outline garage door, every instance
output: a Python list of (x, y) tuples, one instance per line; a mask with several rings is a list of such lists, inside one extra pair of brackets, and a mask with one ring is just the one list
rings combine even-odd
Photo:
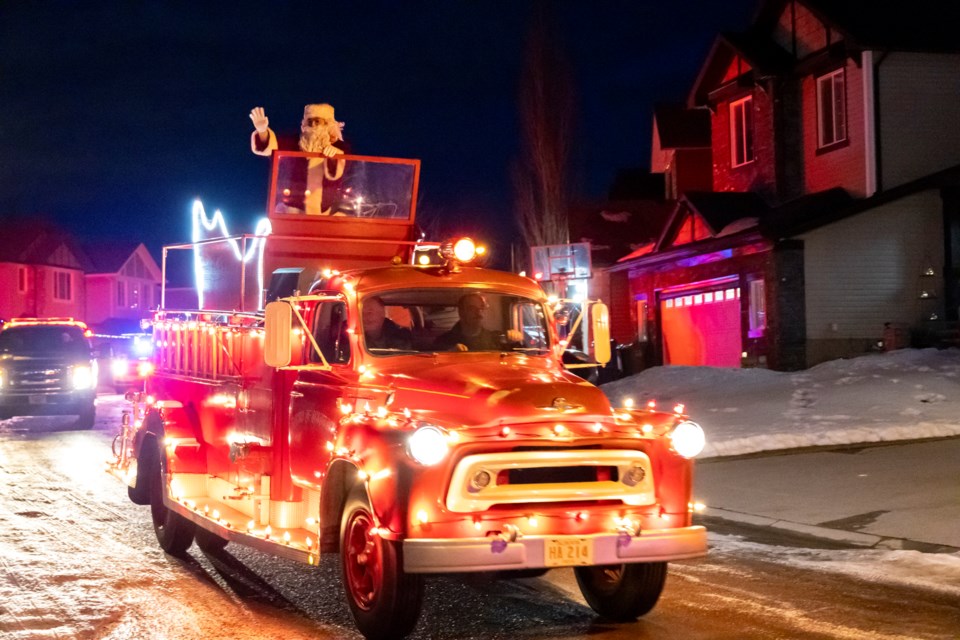
[(741, 363), (742, 342), (741, 334), (740, 292), (738, 286), (725, 289), (687, 293), (661, 299), (660, 306), (663, 341), (663, 359), (665, 364), (684, 365), (702, 365), (728, 367), (739, 367)]

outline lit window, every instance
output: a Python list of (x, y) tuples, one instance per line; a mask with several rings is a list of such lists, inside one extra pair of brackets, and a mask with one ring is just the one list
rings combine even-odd
[(846, 140), (846, 124), (844, 78), (844, 70), (840, 69), (817, 79), (818, 114), (818, 146), (822, 148)]
[(761, 279), (749, 281), (749, 337), (761, 337), (764, 333), (766, 326), (765, 295), (765, 282)]
[(60, 301), (72, 301), (72, 273), (65, 271), (55, 271), (53, 285), (54, 285), (53, 298)]
[(733, 168), (754, 161), (753, 128), (753, 103), (752, 95), (730, 104), (731, 161)]

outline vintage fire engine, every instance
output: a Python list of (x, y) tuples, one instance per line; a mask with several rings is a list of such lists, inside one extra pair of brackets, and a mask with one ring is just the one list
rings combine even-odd
[[(215, 553), (230, 541), (315, 565), (321, 553), (339, 553), (346, 594), (358, 628), (369, 638), (402, 636), (413, 629), (419, 614), (425, 574), (479, 572), (530, 576), (555, 567), (573, 567), (584, 598), (602, 617), (628, 621), (651, 610), (661, 594), (668, 561), (698, 557), (706, 552), (706, 531), (692, 524), (693, 457), (703, 448), (703, 431), (677, 408), (663, 413), (652, 406), (613, 408), (600, 390), (563, 368), (551, 300), (533, 279), (470, 265), (476, 250), (469, 240), (430, 245), (413, 239), (418, 161), (349, 156), (331, 160), (296, 152), (274, 154), (267, 224), (258, 235), (203, 238), (203, 230), (216, 227), (200, 210), (193, 243), (165, 248), (191, 251), (197, 270), (197, 301), (191, 309), (172, 308), (165, 295), (153, 321), (154, 367), (143, 392), (127, 394), (133, 404), (115, 441), (110, 471), (125, 482), (133, 502), (150, 506), (157, 538), (164, 551), (180, 555), (195, 541), (200, 549)], [(599, 362), (609, 358), (606, 307), (596, 303), (589, 314)], [(334, 173), (320, 166), (333, 161), (347, 165)], [(479, 322), (482, 340), (468, 336)]]

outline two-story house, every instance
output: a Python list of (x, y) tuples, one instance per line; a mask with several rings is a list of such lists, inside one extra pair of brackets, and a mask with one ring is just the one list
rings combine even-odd
[(710, 111), (712, 190), (683, 192), (653, 249), (610, 267), (611, 289), (618, 280), (629, 293), (628, 308), (647, 310), (648, 318), (630, 318), (634, 324), (647, 326), (659, 362), (667, 364), (760, 365), (789, 370), (863, 352), (877, 345), (887, 324), (921, 328), (957, 318), (960, 235), (960, 43), (952, 29), (958, 9), (928, 0), (876, 4), (862, 0), (765, 0), (747, 32), (719, 36), (690, 91), (687, 108)]
[(118, 327), (128, 327), (130, 331), (137, 330), (140, 319), (150, 316), (150, 311), (158, 306), (160, 301), (161, 270), (143, 243), (134, 242), (121, 243), (101, 243), (84, 246), (92, 265), (85, 275), (86, 285), (86, 321), (95, 327), (114, 325)]
[(91, 265), (85, 254), (72, 238), (42, 220), (4, 220), (5, 241), (0, 244), (0, 318), (7, 319), (18, 317), (72, 317), (83, 320), (86, 300), (84, 274)]

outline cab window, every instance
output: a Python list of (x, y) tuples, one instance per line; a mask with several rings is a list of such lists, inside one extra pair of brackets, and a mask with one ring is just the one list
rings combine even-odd
[[(350, 362), (350, 343), (348, 329), (349, 325), (346, 304), (340, 301), (319, 303), (315, 313), (312, 331), (315, 340), (327, 362), (331, 364)], [(307, 345), (309, 352), (309, 362), (318, 363), (322, 361), (312, 345)]]

